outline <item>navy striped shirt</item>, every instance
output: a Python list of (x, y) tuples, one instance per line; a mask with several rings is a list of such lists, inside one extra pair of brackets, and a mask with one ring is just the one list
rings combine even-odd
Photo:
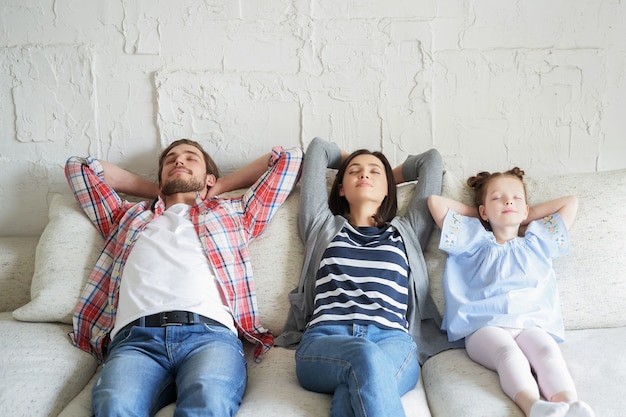
[(397, 230), (389, 225), (382, 228), (366, 227), (355, 229), (347, 224), (330, 243), (323, 256), (317, 273), (314, 312), (309, 324), (311, 326), (322, 323), (327, 324), (373, 324), (382, 328), (408, 330), (406, 315), (408, 299), (408, 263), (403, 241)]

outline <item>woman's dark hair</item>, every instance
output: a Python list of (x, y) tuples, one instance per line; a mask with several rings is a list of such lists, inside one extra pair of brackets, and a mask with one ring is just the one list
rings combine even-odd
[[(510, 176), (519, 179), (523, 186), (524, 196), (526, 199), (526, 188), (523, 179), (525, 172), (518, 167), (516, 167), (504, 172), (497, 172), (491, 173), (484, 171), (478, 173), (478, 174), (467, 179), (467, 185), (473, 189), (475, 193), (474, 200), (475, 207), (478, 209), (480, 205), (484, 205), (486, 196), (485, 195), (489, 183), (495, 178), (503, 176)], [(487, 230), (491, 230), (491, 227), (489, 223), (480, 218), (481, 222)]]
[(182, 145), (187, 145), (192, 146), (199, 150), (203, 156), (206, 168), (206, 174), (213, 174), (217, 178), (219, 178), (219, 171), (217, 166), (213, 160), (210, 156), (202, 147), (198, 142), (188, 139), (180, 139), (171, 143), (160, 155), (159, 160), (158, 182), (160, 185), (164, 161), (168, 153), (175, 147)]
[(341, 215), (345, 217), (349, 217), (350, 211), (349, 203), (345, 197), (340, 195), (340, 189), (346, 169), (354, 158), (361, 155), (373, 155), (381, 161), (384, 167), (387, 179), (387, 194), (373, 217), (375, 223), (377, 227), (381, 227), (395, 217), (397, 212), (397, 203), (396, 186), (391, 165), (383, 153), (376, 151), (370, 151), (366, 149), (361, 149), (354, 152), (340, 165), (329, 195), (329, 207), (332, 213), (336, 215)]

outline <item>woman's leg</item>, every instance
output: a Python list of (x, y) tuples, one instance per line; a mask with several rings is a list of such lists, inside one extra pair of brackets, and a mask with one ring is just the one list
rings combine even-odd
[(397, 367), (387, 354), (364, 334), (355, 335), (354, 329), (360, 329), (356, 333), (360, 333), (364, 326), (318, 326), (307, 330), (296, 352), (296, 374), (301, 385), (306, 389), (317, 392), (334, 393), (331, 415), (344, 417), (353, 416), (405, 416), (396, 379)]
[(380, 329), (375, 326), (368, 326), (368, 339), (373, 341), (389, 358), (392, 364), (391, 369), (395, 377), (400, 397), (415, 387), (419, 378), (420, 366), (417, 357), (417, 347), (414, 341), (410, 335), (402, 331), (393, 330), (393, 331)]

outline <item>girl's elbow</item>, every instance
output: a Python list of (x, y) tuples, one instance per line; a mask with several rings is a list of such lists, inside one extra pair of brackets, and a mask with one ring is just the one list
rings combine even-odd
[(430, 195), (429, 197), (428, 195), (427, 203), (428, 207), (432, 214), (434, 212), (436, 205), (437, 195)]
[(575, 213), (577, 212), (579, 205), (579, 201), (578, 197), (574, 195), (567, 196), (567, 200), (566, 204), (570, 210), (571, 210)]
[(441, 227), (443, 217), (444, 217), (447, 210), (442, 204), (442, 198), (437, 195), (430, 195), (428, 198), (427, 203), (430, 213), (434, 220), (437, 225)]

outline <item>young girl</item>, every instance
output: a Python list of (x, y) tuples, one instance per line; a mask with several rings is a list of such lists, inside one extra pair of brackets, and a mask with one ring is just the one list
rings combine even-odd
[[(440, 319), (433, 301), (429, 296), (426, 269), (422, 252), (434, 227), (427, 205), (427, 195), (441, 192), (442, 164), (440, 155), (434, 150), (408, 157), (404, 164), (393, 170), (382, 153), (359, 150), (348, 156), (332, 143), (316, 138), (307, 149), (303, 169), (298, 223), (300, 236), (305, 245), (305, 258), (299, 285), (290, 295), (292, 306), (284, 333), (276, 339), (276, 344), (282, 346), (299, 344), (296, 353), (296, 371), (299, 382), (305, 388), (316, 392), (333, 393), (331, 416), (345, 417), (354, 416), (405, 416), (400, 397), (415, 387), (419, 374), (419, 361), (451, 346), (439, 327)], [(415, 194), (404, 217), (397, 217), (396, 182), (418, 179)], [(326, 185), (327, 168), (339, 168), (329, 196)]]
[[(594, 413), (587, 404), (577, 400), (576, 390), (557, 343), (562, 341), (564, 332), (552, 259), (566, 253), (569, 249), (568, 229), (572, 224), (578, 208), (577, 199), (573, 196), (562, 197), (528, 208), (523, 178), (524, 172), (517, 167), (503, 173), (482, 172), (468, 179), (467, 184), (475, 190), (476, 209), (440, 196), (429, 196), (428, 204), (434, 220), (441, 229), (440, 249), (448, 253), (444, 277), (446, 304), (443, 325), (450, 341), (465, 339), (467, 354), (475, 361), (497, 372), (504, 392), (530, 417), (546, 416), (557, 417), (593, 417)], [(541, 393), (548, 401), (540, 400)]]

